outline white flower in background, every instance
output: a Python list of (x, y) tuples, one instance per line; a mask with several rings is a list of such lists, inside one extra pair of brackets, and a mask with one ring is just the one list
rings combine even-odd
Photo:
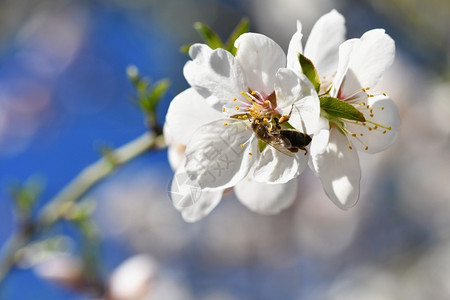
[[(398, 112), (395, 103), (385, 94), (371, 94), (373, 88), (377, 85), (386, 69), (392, 64), (395, 53), (394, 41), (381, 29), (377, 29), (366, 32), (361, 38), (344, 41), (345, 31), (344, 18), (334, 10), (319, 19), (312, 30), (303, 54), (312, 61), (316, 68), (320, 79), (321, 109), (322, 114), (320, 131), (314, 136), (311, 147), (311, 161), (310, 166), (322, 182), (325, 192), (336, 205), (344, 209), (351, 207), (356, 203), (359, 197), (359, 187), (361, 174), (358, 155), (355, 150), (371, 153), (382, 151), (391, 145), (395, 140), (400, 123)], [(298, 29), (291, 42), (288, 53), (288, 66), (294, 69), (302, 70), (296, 57), (298, 53), (303, 53), (301, 42), (301, 26), (298, 22)], [(337, 115), (326, 108), (330, 101), (337, 105), (336, 100), (353, 116), (344, 116), (342, 111)]]
[[(307, 149), (310, 139), (309, 135), (314, 133), (318, 124), (320, 109), (318, 96), (309, 80), (302, 74), (286, 68), (286, 56), (280, 46), (266, 36), (253, 33), (247, 33), (240, 36), (235, 43), (237, 50), (236, 56), (223, 49), (214, 50), (203, 44), (192, 45), (189, 52), (192, 60), (186, 63), (184, 70), (185, 77), (192, 88), (181, 93), (172, 101), (166, 117), (165, 132), (171, 145), (186, 145), (185, 160), (179, 162), (171, 189), (172, 199), (187, 221), (195, 221), (207, 214), (218, 204), (225, 189), (235, 187), (237, 198), (252, 210), (266, 214), (276, 213), (291, 204), (296, 194), (296, 181), (292, 180), (306, 168), (309, 156)], [(176, 164), (176, 147), (171, 147), (169, 154), (172, 163)]]

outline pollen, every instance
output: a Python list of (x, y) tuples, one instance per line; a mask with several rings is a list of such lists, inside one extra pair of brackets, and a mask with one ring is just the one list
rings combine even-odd
[(224, 106), (222, 110), (224, 112), (226, 112), (226, 108)]
[(235, 109), (238, 110), (241, 108), (239, 106), (235, 106)]
[(351, 145), (349, 145), (349, 149), (352, 150), (353, 149)]
[(367, 130), (372, 131), (372, 128), (370, 127), (367, 128), (369, 129)]
[(355, 133), (353, 133), (352, 136), (355, 137), (358, 135)]
[(252, 95), (256, 95), (256, 91), (252, 91), (251, 93)]
[(386, 93), (382, 93), (383, 96), (387, 96)]
[(245, 129), (248, 130), (249, 128), (249, 126), (245, 126)]
[(383, 134), (386, 134), (387, 131), (385, 130), (384, 129)]
[(235, 98), (231, 99), (235, 102), (237, 101), (237, 98)]
[(366, 152), (368, 150), (368, 146), (366, 146), (365, 148)]
[(370, 117), (374, 117), (374, 114), (370, 114)]
[(243, 148), (244, 148), (244, 144), (241, 144), (240, 147)]
[(226, 122), (224, 122), (224, 126), (227, 126), (229, 124)]
[(253, 155), (252, 152), (249, 152), (249, 155), (252, 156)]
[(384, 110), (384, 107), (381, 107), (381, 110)]

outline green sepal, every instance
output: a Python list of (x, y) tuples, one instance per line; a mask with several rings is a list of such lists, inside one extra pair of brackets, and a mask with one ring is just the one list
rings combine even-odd
[(261, 140), (258, 140), (258, 148), (260, 153), (262, 153), (265, 148), (266, 148), (267, 144), (267, 143)]
[(344, 119), (363, 122), (366, 121), (364, 115), (352, 105), (347, 103), (346, 102), (336, 98), (328, 96), (320, 97), (320, 102), (321, 112), (322, 116), (333, 122), (340, 119)]
[(300, 65), (302, 69), (302, 71), (305, 75), (311, 82), (315, 88), (316, 92), (319, 92), (320, 88), (320, 81), (318, 73), (314, 65), (310, 60), (300, 53), (298, 55)]
[(250, 24), (248, 18), (245, 17), (241, 19), (241, 20), (235, 28), (229, 37), (225, 45), (225, 49), (232, 53), (234, 55), (236, 54), (237, 48), (233, 47), (236, 40), (241, 34), (246, 33), (249, 31)]
[(214, 49), (221, 48), (225, 48), (222, 41), (218, 35), (211, 29), (205, 24), (200, 22), (196, 22), (195, 24), (194, 22), (194, 27), (203, 39), (206, 45), (207, 44), (210, 48)]
[(181, 53), (185, 54), (189, 54), (189, 50), (190, 48), (193, 44), (191, 42), (190, 44), (186, 44), (181, 46), (179, 50)]

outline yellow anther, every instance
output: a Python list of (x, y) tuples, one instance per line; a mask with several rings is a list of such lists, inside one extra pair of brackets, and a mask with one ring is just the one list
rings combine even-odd
[(356, 133), (353, 133), (352, 136), (355, 137), (357, 136)]
[(245, 126), (246, 131), (248, 128), (249, 130), (249, 126)]
[(382, 93), (383, 96), (387, 96), (386, 93)]
[(366, 152), (368, 150), (368, 146), (366, 146), (365, 148)]
[(241, 108), (239, 106), (235, 106), (235, 109), (238, 110)]
[(249, 155), (252, 156), (253, 155), (250, 151)]
[(352, 150), (353, 149), (351, 145), (349, 145), (349, 149)]
[(226, 122), (224, 122), (224, 126), (227, 126), (229, 124)]
[(235, 102), (236, 100), (237, 102), (237, 98), (236, 98), (231, 99)]
[(374, 117), (374, 114), (370, 114), (370, 117)]
[(226, 110), (225, 106), (222, 110), (224, 113)]
[(384, 107), (381, 107), (381, 110), (384, 110)]
[(387, 131), (385, 130), (384, 132), (383, 130), (383, 134), (386, 134)]
[(244, 148), (244, 144), (241, 144), (240, 147), (243, 148)]

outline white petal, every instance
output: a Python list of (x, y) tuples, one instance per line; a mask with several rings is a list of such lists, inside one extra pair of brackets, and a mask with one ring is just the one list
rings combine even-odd
[(203, 44), (195, 44), (190, 47), (189, 53), (193, 60), (186, 63), (184, 69), (184, 75), (189, 84), (201, 95), (216, 109), (221, 111), (224, 104), (229, 103), (235, 97), (244, 99), (239, 92), (247, 90), (245, 82), (244, 75), (240, 66), (233, 55), (227, 51), (219, 48), (214, 50)]
[(301, 150), (292, 157), (285, 154), (275, 149), (274, 147), (267, 145), (263, 152), (260, 155), (258, 162), (256, 163), (251, 175), (251, 179), (258, 182), (273, 183), (285, 183), (296, 177), (304, 171), (308, 163), (309, 155), (305, 155), (305, 151)]
[(295, 179), (283, 184), (269, 184), (254, 182), (249, 179), (245, 179), (235, 186), (235, 192), (238, 199), (251, 210), (258, 213), (267, 215), (276, 214), (290, 206), (296, 198), (297, 192), (297, 180)]
[(170, 135), (172, 140), (180, 144), (186, 145), (190, 139), (192, 135), (199, 127), (212, 121), (217, 120), (223, 117), (221, 113), (211, 107), (206, 103), (205, 99), (192, 88), (189, 88), (176, 96), (170, 104), (166, 117), (166, 124), (170, 130)]
[(330, 76), (336, 71), (338, 60), (338, 50), (340, 45), (344, 42), (346, 30), (344, 17), (335, 10), (333, 10), (320, 18), (313, 27), (305, 47), (304, 55), (313, 62), (321, 78), (324, 76)]
[[(396, 105), (388, 96), (378, 95), (377, 96), (371, 97), (367, 100), (368, 109), (362, 110), (367, 121), (366, 126), (358, 125), (346, 124), (347, 129), (351, 132), (356, 134), (356, 137), (349, 135), (353, 145), (359, 150), (370, 153), (375, 153), (386, 149), (395, 141), (400, 125), (400, 117)], [(369, 123), (369, 121), (378, 124)], [(371, 118), (371, 111), (373, 116)]]
[(195, 222), (201, 219), (206, 216), (219, 204), (223, 194), (223, 190), (219, 190), (215, 191), (202, 191), (195, 203), (191, 206), (185, 207), (180, 209), (183, 219), (187, 222)]
[(217, 205), (221, 201), (223, 190), (209, 191), (202, 190), (195, 181), (190, 180), (189, 176), (185, 171), (183, 167), (180, 167), (175, 174), (171, 184), (170, 197), (174, 205), (182, 214), (183, 219), (188, 222), (194, 222), (199, 220), (210, 213)]
[(355, 205), (359, 197), (359, 188), (361, 173), (358, 155), (356, 149), (350, 150), (347, 139), (336, 129), (330, 130), (330, 137), (328, 147), (324, 153), (312, 156), (312, 163), (316, 174), (320, 177), (324, 190), (328, 196), (336, 205), (342, 209), (347, 209)]
[(336, 97), (338, 93), (343, 80), (347, 72), (349, 66), (351, 53), (355, 44), (359, 43), (359, 39), (350, 39), (341, 44), (339, 48), (339, 59), (336, 74), (334, 79), (332, 88), (331, 93), (332, 96)]
[(320, 116), (319, 121), (318, 129), (314, 135), (311, 142), (311, 148), (310, 146), (311, 155), (315, 156), (315, 155), (323, 153), (326, 149), (329, 141), (330, 128), (329, 130), (329, 121), (326, 119), (321, 117)]
[(289, 114), (293, 104), (294, 106), (289, 122), (293, 127), (308, 134), (314, 133), (317, 129), (320, 113), (320, 102), (317, 94), (311, 83), (304, 74), (300, 74), (290, 69), (282, 68), (277, 72), (275, 84), (275, 89), (277, 100), (277, 107), (283, 115)]
[(209, 123), (201, 127), (195, 132), (186, 149), (186, 160), (185, 169), (191, 179), (196, 182), (202, 189), (225, 188), (233, 186), (247, 175), (253, 163), (258, 160), (257, 143), (252, 130), (246, 126), (248, 122), (232, 119), (225, 119)]
[(299, 53), (303, 53), (302, 42), (302, 36), (303, 38), (302, 30), (302, 26), (300, 22), (301, 21), (297, 21), (297, 30), (292, 37), (289, 44), (287, 55), (287, 68), (298, 72), (301, 73), (301, 68), (299, 62), (298, 55)]
[(274, 85), (275, 75), (279, 68), (285, 67), (286, 63), (286, 57), (281, 47), (271, 39), (261, 34), (251, 33), (244, 33), (235, 42), (235, 47), (237, 48), (236, 59), (243, 68), (248, 88), (252, 90), (260, 92), (264, 96), (270, 95), (274, 90)]
[(394, 42), (390, 36), (386, 34), (383, 29), (375, 29), (365, 33), (353, 47), (350, 58), (350, 60), (341, 91), (344, 97), (352, 94), (359, 89), (368, 87), (372, 88), (376, 86), (385, 71), (393, 62), (395, 54), (395, 46)]

